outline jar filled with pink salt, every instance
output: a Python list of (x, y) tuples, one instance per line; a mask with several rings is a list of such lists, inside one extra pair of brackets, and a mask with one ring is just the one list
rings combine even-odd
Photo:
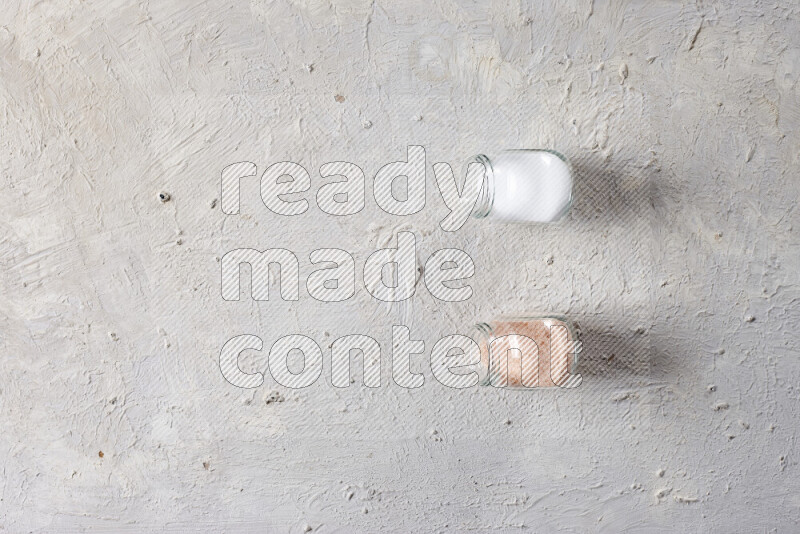
[(515, 388), (545, 388), (549, 387), (574, 388), (580, 384), (582, 378), (578, 373), (578, 354), (581, 349), (578, 326), (565, 317), (551, 314), (536, 314), (528, 316), (502, 317), (490, 322), (476, 324), (475, 338), (481, 350), (481, 363), (479, 371), (481, 385)]

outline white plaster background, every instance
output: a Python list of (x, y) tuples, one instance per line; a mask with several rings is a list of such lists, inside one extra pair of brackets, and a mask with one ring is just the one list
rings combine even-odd
[[(1, 266), (0, 323), (0, 524), (6, 532), (125, 531), (335, 532), (796, 531), (800, 528), (798, 460), (800, 282), (799, 278), (800, 8), (796, 2), (475, 2), (263, 1), (53, 1), (3, 3), (0, 13)], [(362, 287), (349, 303), (322, 305), (301, 290), (300, 302), (225, 302), (220, 298), (218, 257), (234, 247), (285, 247), (299, 254), (303, 277), (310, 271), (307, 252), (327, 245), (352, 251), (360, 277), (365, 258), (404, 228), (417, 232), (423, 261), (440, 246), (462, 247), (476, 259), (475, 294), (466, 304), (440, 304), (420, 285), (416, 297), (399, 307), (373, 301)], [(425, 361), (435, 340), (496, 315), (535, 309), (564, 312), (582, 321), (587, 332), (583, 386), (576, 391), (506, 392), (483, 387), (457, 392), (437, 384)], [(257, 180), (244, 181), (242, 215), (227, 217), (213, 207), (223, 165), (249, 159), (260, 169), (285, 158), (307, 166), (318, 189), (320, 164), (341, 159), (358, 163), (371, 178), (382, 164), (404, 158), (406, 144), (424, 144), (428, 158), (428, 205), (422, 213), (405, 219), (380, 213), (370, 195), (363, 214), (339, 219), (322, 214), (313, 201), (309, 213), (290, 219), (274, 216), (260, 203)], [(459, 164), (473, 154), (514, 147), (560, 149), (575, 161), (579, 180), (573, 214), (559, 226), (504, 226), (473, 220), (453, 235), (437, 228), (445, 212), (429, 167), (435, 161)], [(350, 333), (369, 333), (383, 344), (383, 388), (333, 389), (327, 361), (321, 382), (298, 393), (269, 383), (253, 391), (237, 390), (223, 380), (216, 361), (223, 342), (241, 332), (260, 335), (267, 347), (280, 335), (305, 332), (326, 348), (332, 339)], [(390, 382), (390, 325), (407, 324), (427, 348), (414, 365), (426, 375), (425, 387), (409, 392)]]

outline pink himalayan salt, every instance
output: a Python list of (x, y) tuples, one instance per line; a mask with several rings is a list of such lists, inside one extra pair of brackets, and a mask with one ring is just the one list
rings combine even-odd
[[(503, 319), (477, 327), (485, 334), (480, 336), (481, 362), (486, 378), (485, 383), (499, 386), (505, 384), (509, 387), (551, 387), (563, 385), (575, 370), (576, 359), (575, 350), (577, 340), (575, 332), (566, 321), (556, 318), (545, 317), (533, 319)], [(492, 369), (489, 369), (490, 353), (487, 349), (487, 342), (491, 350)]]

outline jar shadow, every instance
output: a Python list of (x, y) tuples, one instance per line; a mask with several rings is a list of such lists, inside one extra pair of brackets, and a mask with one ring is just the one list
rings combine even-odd
[(621, 159), (616, 162), (593, 156), (585, 156), (571, 160), (574, 181), (573, 186), (573, 202), (568, 220), (581, 225), (596, 225), (600, 223), (626, 223), (638, 220), (650, 220), (654, 212), (653, 197), (652, 174), (656, 171), (648, 166)]
[(640, 382), (652, 375), (651, 359), (652, 349), (650, 336), (647, 332), (628, 328), (607, 326), (584, 319), (578, 319), (581, 329), (580, 337), (582, 348), (579, 354), (578, 372), (585, 377), (587, 383), (603, 383), (607, 382), (615, 387), (630, 385), (634, 382)]

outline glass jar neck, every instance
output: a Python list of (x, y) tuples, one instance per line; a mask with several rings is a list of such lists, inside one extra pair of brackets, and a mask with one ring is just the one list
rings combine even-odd
[(484, 167), (484, 179), (476, 202), (471, 215), (476, 218), (483, 218), (488, 216), (491, 212), (494, 201), (494, 174), (491, 162), (487, 156), (483, 154), (478, 154), (468, 161), (467, 167), (473, 163), (481, 163)]

